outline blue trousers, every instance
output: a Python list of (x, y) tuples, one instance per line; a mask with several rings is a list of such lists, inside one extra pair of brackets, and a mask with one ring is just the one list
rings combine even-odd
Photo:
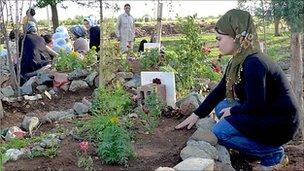
[(219, 112), (225, 108), (234, 106), (239, 105), (239, 101), (234, 101), (222, 100), (215, 108), (215, 112), (216, 116), (221, 120), (214, 125), (212, 129), (213, 133), (217, 136), (219, 144), (224, 146), (229, 149), (233, 149), (238, 151), (246, 155), (257, 157), (261, 159), (261, 164), (265, 166), (271, 166), (280, 163), (284, 156), (284, 149), (280, 146), (274, 146), (264, 145), (252, 139), (248, 138), (236, 129), (227, 121), (224, 118), (220, 119), (223, 114)]

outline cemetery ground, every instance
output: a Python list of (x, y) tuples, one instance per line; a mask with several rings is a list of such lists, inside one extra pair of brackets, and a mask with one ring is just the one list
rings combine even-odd
[[(27, 93), (27, 100), (19, 100), (12, 97), (6, 88), (5, 92), (8, 97), (3, 103), (5, 112), (5, 117), (1, 119), (1, 158), (0, 169), (9, 170), (154, 170), (160, 167), (173, 167), (178, 171), (178, 164), (183, 164), (191, 157), (207, 158), (204, 162), (215, 170), (252, 170), (252, 160), (232, 151), (228, 151), (217, 143), (217, 139), (209, 131), (215, 121), (213, 116), (200, 120), (192, 130), (174, 130), (175, 126), (182, 121), (203, 101), (205, 97), (214, 87), (221, 76), (210, 69), (211, 60), (216, 58), (218, 53), (214, 45), (215, 41), (213, 33), (209, 32), (201, 33), (184, 30), (183, 35), (166, 36), (162, 38), (165, 49), (165, 61), (154, 60), (155, 51), (151, 50), (143, 54), (144, 57), (138, 56), (128, 59), (128, 63), (121, 62), (118, 67), (110, 61), (104, 61), (111, 66), (105, 79), (108, 87), (99, 87), (97, 69), (93, 67), (87, 68), (77, 68), (81, 63), (90, 64), (95, 61), (79, 61), (70, 67), (69, 62), (56, 61), (56, 68), (70, 77), (68, 87), (62, 86), (60, 91), (54, 91), (50, 85), (44, 86), (44, 82), (54, 82), (49, 73), (42, 73), (28, 84), (33, 90)], [(177, 110), (166, 106), (160, 101), (162, 81), (155, 77), (150, 88), (155, 92), (150, 94), (140, 104), (137, 90), (141, 87), (140, 82), (141, 77), (136, 69), (136, 62), (140, 64), (140, 71), (154, 71), (175, 72), (175, 78), (177, 98)], [(290, 73), (289, 54), (289, 32), (283, 33), (281, 37), (274, 37), (272, 33), (266, 33), (267, 52), (281, 67), (289, 78)], [(304, 143), (298, 137), (284, 146), (290, 161), (288, 166), (283, 170), (304, 170)], [(115, 56), (115, 49), (110, 42), (105, 50), (107, 58)], [(74, 54), (62, 54), (61, 58), (65, 59), (76, 58)], [(191, 25), (197, 27), (190, 18), (180, 26)], [(202, 50), (198, 42), (206, 42), (207, 48)], [(136, 45), (143, 39), (148, 37), (136, 38)], [(224, 58), (220, 64), (223, 68), (226, 62)], [(162, 62), (163, 68), (154, 65)], [(193, 34), (202, 35), (197, 39)], [(95, 55), (92, 51), (88, 59)], [(195, 40), (188, 41), (194, 36)]]

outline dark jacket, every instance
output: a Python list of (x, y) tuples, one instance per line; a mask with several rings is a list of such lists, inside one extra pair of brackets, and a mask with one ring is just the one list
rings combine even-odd
[(96, 47), (96, 51), (98, 52), (100, 48), (99, 45), (100, 47), (100, 28), (97, 26), (93, 26), (95, 27), (91, 27), (89, 31), (89, 40), (90, 38), (89, 46), (90, 50), (94, 45)]
[[(21, 76), (25, 79), (27, 79), (27, 74), (35, 71), (41, 68), (49, 63), (51, 59), (49, 54), (48, 53), (46, 48), (46, 44), (43, 38), (35, 34), (26, 34), (26, 36), (24, 42), (22, 57), (21, 62)], [(20, 38), (20, 41), (19, 43), (21, 46), (23, 38)]]
[[(241, 82), (234, 86), (235, 92), (241, 103), (241, 105), (232, 107), (230, 110), (231, 115), (224, 118), (230, 123), (230, 124), (242, 133), (247, 136), (262, 143), (270, 145), (281, 145), (291, 140), (298, 129), (299, 123), (299, 116), (300, 110), (292, 90), (286, 77), (280, 67), (267, 57), (262, 55), (254, 54), (246, 58), (243, 64), (243, 70), (241, 73)], [(205, 100), (194, 113), (201, 117), (207, 116), (218, 103), (225, 98), (226, 88), (225, 75), (216, 88), (209, 94)]]

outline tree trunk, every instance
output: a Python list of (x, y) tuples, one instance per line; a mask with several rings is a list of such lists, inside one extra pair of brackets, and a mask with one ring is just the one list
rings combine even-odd
[(105, 86), (104, 85), (104, 77), (103, 73), (104, 75), (103, 69), (104, 71), (104, 57), (103, 53), (104, 55), (103, 36), (103, 29), (101, 28), (103, 24), (103, 9), (102, 0), (99, 0), (100, 4), (100, 47), (99, 54), (100, 52), (99, 67), (99, 87)]
[(53, 30), (55, 33), (55, 30), (59, 25), (58, 13), (57, 9), (56, 4), (55, 5), (51, 5), (52, 16)]
[(4, 108), (3, 110), (2, 100), (0, 98), (0, 118), (1, 120), (4, 116)]
[(280, 28), (279, 30), (280, 19), (277, 17), (276, 16), (274, 22), (275, 32), (275, 36), (280, 36)]
[[(298, 79), (301, 78), (302, 78), (303, 68), (302, 54), (301, 43), (301, 34), (298, 32), (294, 32), (293, 34), (292, 32), (291, 47), (291, 84), (297, 100), (300, 107), (301, 107), (301, 111), (303, 111), (303, 79)], [(302, 138), (304, 138), (304, 127), (303, 123), (304, 117), (302, 112), (299, 113), (301, 113), (300, 118), (300, 132), (302, 132)]]
[(159, 0), (158, 1), (157, 16), (157, 38), (156, 42), (159, 43), (158, 51), (160, 52), (160, 47), (161, 47), (160, 43), (161, 43), (162, 23), (161, 24), (162, 16), (162, 12), (163, 4), (159, 2), (161, 1)]

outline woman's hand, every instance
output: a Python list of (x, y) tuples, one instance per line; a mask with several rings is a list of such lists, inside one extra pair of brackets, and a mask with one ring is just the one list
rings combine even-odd
[(223, 118), (230, 115), (231, 114), (230, 111), (231, 107), (227, 107), (229, 108), (225, 108), (220, 111), (220, 113), (224, 113), (223, 114), (221, 118)]
[(187, 129), (191, 129), (192, 126), (198, 121), (199, 117), (195, 114), (194, 113), (192, 114), (186, 119), (178, 125), (174, 127), (176, 128), (174, 129), (181, 129), (187, 126)]

